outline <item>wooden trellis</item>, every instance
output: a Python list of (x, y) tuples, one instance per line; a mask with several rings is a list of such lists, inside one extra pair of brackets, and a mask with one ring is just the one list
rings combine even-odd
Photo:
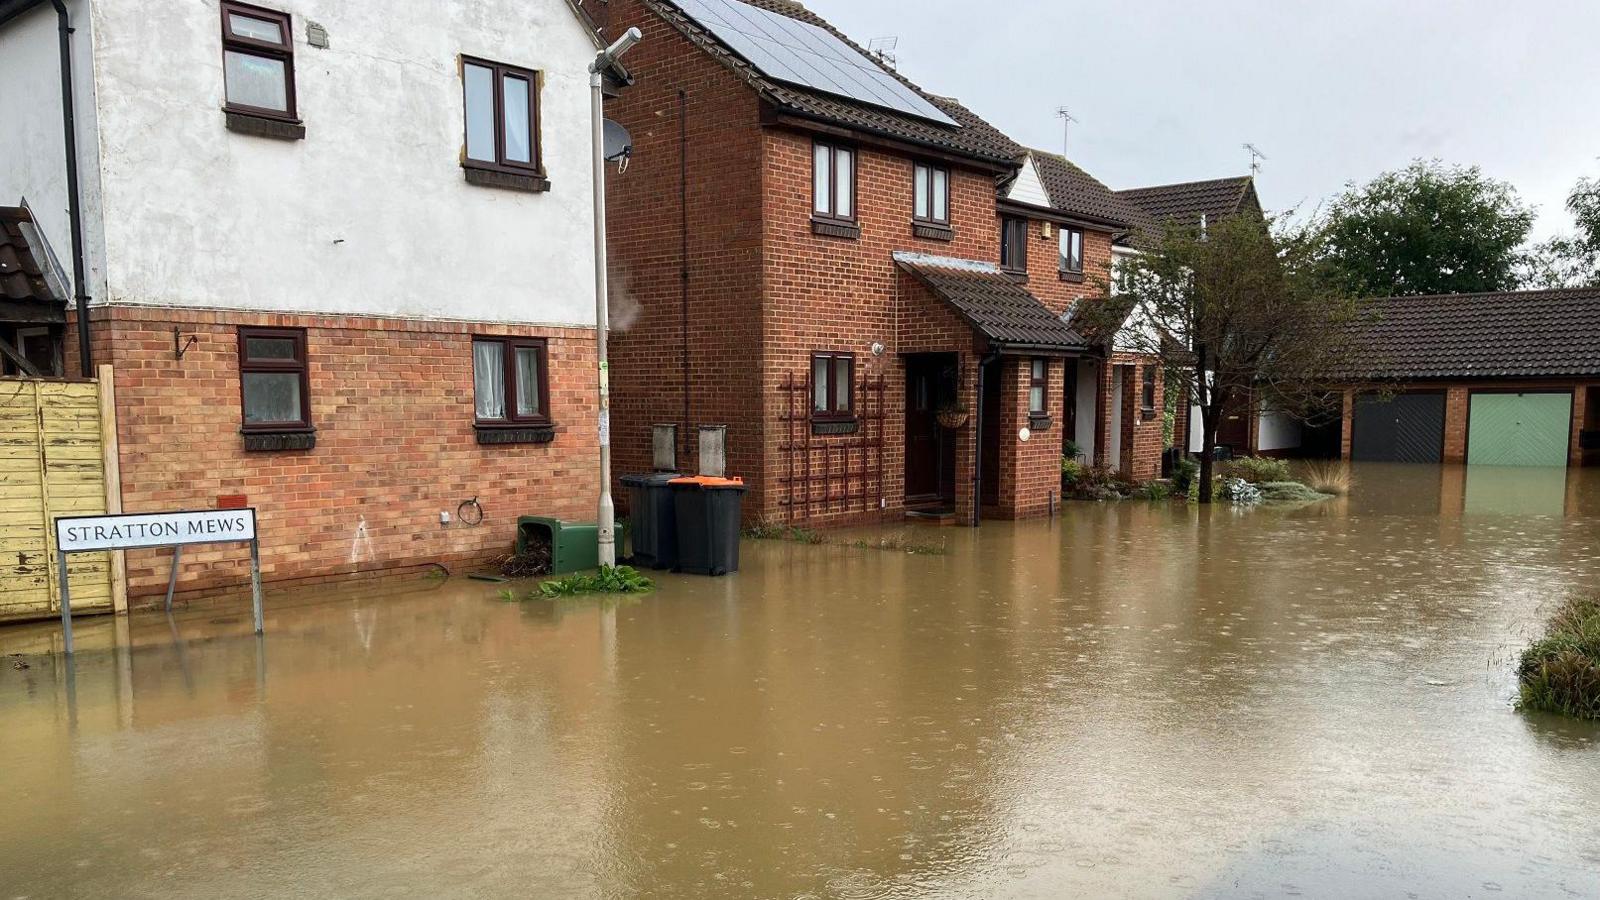
[(811, 372), (799, 376), (789, 371), (778, 388), (783, 398), (781, 425), (783, 441), (779, 446), (783, 474), (779, 479), (778, 503), (784, 510), (784, 520), (789, 523), (804, 522), (813, 518), (875, 511), (881, 507), (884, 496), (884, 454), (886, 415), (884, 375), (865, 379), (857, 388), (853, 430), (839, 434), (840, 424), (813, 422)]

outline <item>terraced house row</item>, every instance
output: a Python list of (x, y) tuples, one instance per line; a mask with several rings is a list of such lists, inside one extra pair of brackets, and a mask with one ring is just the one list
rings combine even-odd
[(1089, 335), (1075, 326), (1075, 306), (1104, 295), (1116, 260), (1172, 218), (1188, 221), (1259, 209), (1250, 178), (1114, 192), (1062, 156), (1021, 146), (957, 101), (916, 86), (798, 3), (781, 0), (598, 0), (588, 6), (606, 38), (638, 26), (646, 36), (628, 63), (635, 84), (608, 102), (607, 114), (632, 131), (636, 160), (608, 183), (612, 269), (634, 317), (614, 339), (617, 453), (622, 470), (648, 468), (651, 428), (662, 423), (679, 425), (684, 468), (694, 467), (694, 426), (727, 423), (729, 467), (752, 483), (747, 517), (778, 522), (841, 523), (912, 514), (973, 521), (981, 515), (1011, 518), (1045, 514), (1057, 492), (1063, 447), (1076, 446), (1087, 461), (1144, 480), (1158, 475), (1164, 442), (1162, 374), (1154, 359), (1120, 351), (1114, 336)]
[[(1161, 374), (1153, 363), (1075, 326), (1075, 306), (1102, 294), (1116, 260), (1166, 217), (1196, 217), (1256, 203), (1248, 179), (1116, 193), (1059, 155), (1024, 148), (956, 101), (921, 89), (798, 4), (771, 0), (414, 0), (378, 5), (319, 0), (208, 0), (155, 7), (130, 0), (0, 0), (0, 378), (69, 381), (112, 366), (116, 390), (76, 390), (85, 409), (104, 398), (108, 443), (57, 454), (86, 504), (104, 483), (104, 506), (143, 512), (248, 505), (259, 510), (265, 577), (272, 582), (484, 558), (508, 549), (521, 514), (591, 520), (599, 487), (588, 66), (598, 48), (635, 24), (645, 39), (607, 78), (606, 114), (632, 132), (632, 164), (608, 171), (614, 347), (612, 441), (619, 475), (649, 470), (652, 425), (678, 425), (681, 469), (696, 469), (694, 428), (727, 425), (729, 469), (749, 481), (748, 518), (829, 524), (922, 514), (956, 521), (1044, 514), (1054, 497), (1064, 447), (1140, 480), (1157, 474), (1163, 443)], [(0, 507), (41, 513), (0, 535), (16, 602), (49, 609), (49, 476), (4, 485)], [(238, 553), (224, 547), (186, 553), (178, 570), (179, 592), (236, 587), (246, 568)], [(165, 590), (171, 553), (144, 549), (126, 554), (125, 592), (140, 599)], [(7, 437), (24, 456), (44, 435)]]

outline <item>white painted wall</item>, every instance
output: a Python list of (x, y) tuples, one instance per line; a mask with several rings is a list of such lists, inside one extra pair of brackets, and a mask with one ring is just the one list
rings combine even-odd
[(1273, 408), (1269, 405), (1263, 405), (1259, 421), (1258, 450), (1263, 451), (1283, 450), (1299, 448), (1302, 443), (1302, 424), (1299, 420), (1284, 412)]
[[(70, 286), (73, 277), (60, 82), (57, 15), (47, 2), (0, 28), (0, 205), (18, 206), (24, 198), (64, 270)], [(86, 287), (94, 298), (105, 294), (103, 236), (100, 227), (100, 185), (98, 174), (92, 15), (99, 11), (86, 0), (68, 0), (67, 6), (75, 32), (71, 37), (76, 121), (88, 275)]]
[(1083, 458), (1089, 465), (1094, 463), (1096, 446), (1095, 435), (1097, 418), (1096, 413), (1096, 403), (1098, 384), (1098, 367), (1094, 361), (1079, 359), (1076, 364), (1078, 368), (1076, 397), (1072, 399), (1076, 406), (1075, 434), (1072, 439), (1083, 449)]
[[(95, 298), (102, 302), (593, 326), (592, 192), (587, 67), (595, 46), (564, 0), (396, 0), (385, 4), (326, 0), (263, 0), (261, 4), (293, 15), (298, 106), (308, 136), (297, 142), (238, 135), (224, 128), (220, 16), (216, 0), (155, 4), (121, 0), (96, 0), (95, 57), (108, 284)], [(541, 118), (543, 158), (553, 189), (540, 195), (468, 185), (458, 164), (464, 139), (459, 53), (544, 71)], [(304, 42), (308, 20), (326, 27), (331, 47), (317, 50)]]
[(1013, 181), (1007, 193), (1007, 199), (1016, 202), (1049, 209), (1051, 205), (1049, 196), (1036, 169), (1033, 157), (1030, 153), (1021, 167), (1018, 175)]

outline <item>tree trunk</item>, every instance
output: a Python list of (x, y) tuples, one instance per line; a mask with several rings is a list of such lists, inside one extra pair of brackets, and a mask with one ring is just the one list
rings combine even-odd
[(1200, 463), (1198, 502), (1208, 504), (1214, 501), (1214, 461), (1219, 417), (1211, 406), (1202, 407), (1202, 457)]

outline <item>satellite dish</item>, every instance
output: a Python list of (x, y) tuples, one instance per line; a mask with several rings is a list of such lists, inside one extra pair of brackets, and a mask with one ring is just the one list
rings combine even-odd
[(607, 161), (613, 161), (631, 156), (633, 147), (631, 136), (625, 128), (613, 120), (605, 119), (603, 125), (604, 141), (603, 139), (604, 156)]

